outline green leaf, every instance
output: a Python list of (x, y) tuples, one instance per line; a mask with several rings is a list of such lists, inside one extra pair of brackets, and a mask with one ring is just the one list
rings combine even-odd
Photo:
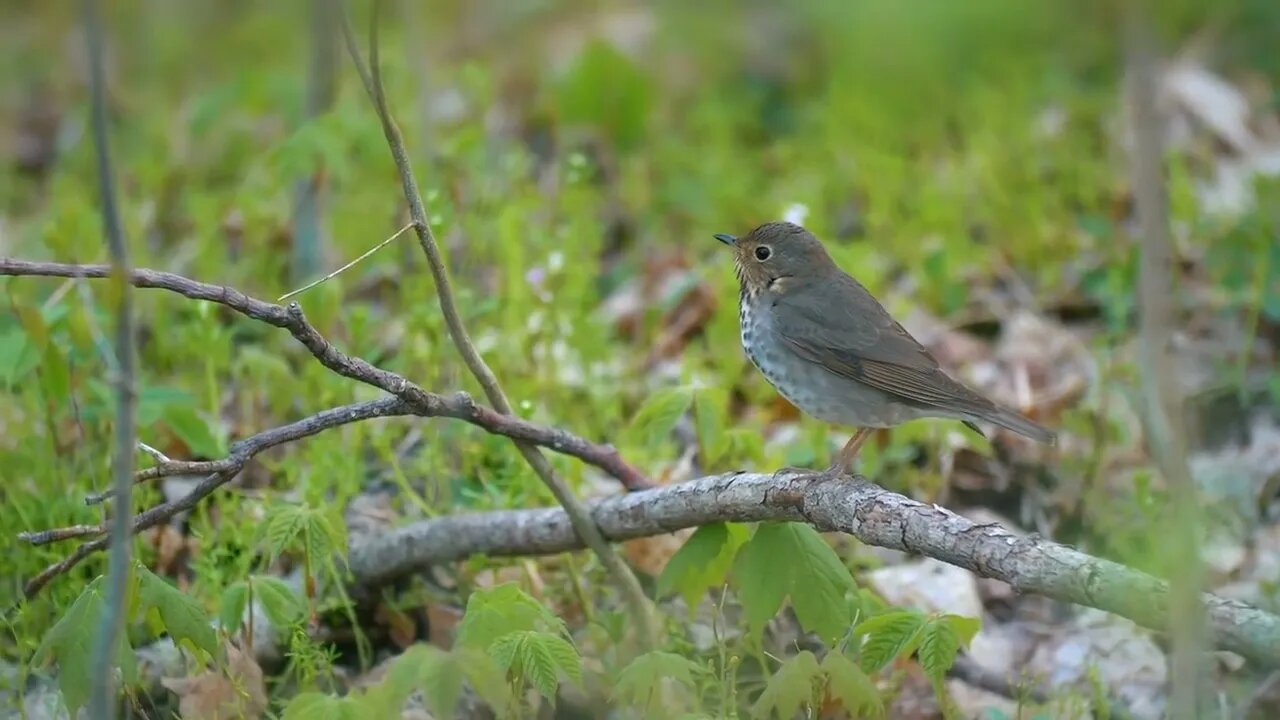
[(954, 663), (960, 647), (960, 640), (950, 623), (939, 619), (934, 619), (925, 626), (920, 642), (918, 655), (920, 663), (926, 674), (936, 685), (941, 683)]
[(748, 538), (748, 531), (744, 525), (718, 523), (699, 527), (665, 565), (657, 581), (657, 596), (663, 597), (678, 590), (685, 601), (689, 613), (695, 613), (698, 601), (708, 588), (722, 584), (739, 549)]
[(273, 559), (291, 547), (302, 534), (307, 523), (305, 515), (305, 509), (300, 506), (282, 503), (272, 507), (265, 521), (261, 527), (260, 536), (268, 544), (268, 552)]
[(292, 625), (300, 621), (307, 612), (306, 602), (285, 582), (276, 577), (257, 575), (250, 578), (254, 593), (262, 605), (264, 613), (274, 626), (281, 627)]
[(222, 628), (229, 633), (234, 633), (243, 623), (248, 603), (249, 591), (248, 582), (242, 580), (233, 583), (225, 588), (220, 597), (218, 618)]
[(813, 704), (818, 682), (821, 678), (821, 671), (817, 660), (813, 653), (806, 650), (787, 660), (768, 681), (763, 691), (751, 709), (751, 716), (757, 718), (766, 718), (774, 715), (785, 720), (792, 718), (805, 706)]
[(523, 591), (515, 583), (505, 583), (486, 590), (478, 590), (469, 597), (463, 619), (459, 626), (457, 641), (459, 645), (487, 650), (497, 638), (516, 631), (533, 630), (548, 630), (560, 634), (567, 633), (563, 621)]
[(852, 620), (851, 606), (846, 596), (856, 590), (852, 576), (831, 547), (810, 526), (799, 523), (767, 523), (760, 525), (753, 538), (740, 550), (732, 577), (752, 632), (759, 633), (767, 621), (775, 615), (784, 597), (790, 595), (797, 617), (804, 628), (819, 635), (825, 642), (832, 643), (846, 633)]
[(597, 40), (586, 45), (574, 63), (566, 72), (558, 84), (556, 98), (559, 115), (567, 123), (583, 123), (597, 128), (617, 147), (624, 150), (641, 141), (645, 133), (651, 105), (649, 79), (635, 63), (606, 42)]
[(138, 566), (140, 585), (140, 601), (143, 612), (154, 608), (158, 612), (162, 622), (176, 644), (186, 640), (193, 647), (204, 651), (211, 658), (217, 655), (219, 649), (216, 632), (210, 623), (210, 619), (204, 610), (196, 601), (144, 567)]
[(876, 616), (861, 623), (854, 629), (854, 635), (865, 636), (860, 655), (863, 668), (870, 672), (879, 671), (900, 655), (910, 654), (918, 640), (925, 621), (922, 615), (913, 611), (895, 611)]
[(852, 718), (878, 718), (884, 716), (885, 711), (879, 690), (863, 670), (842, 654), (832, 651), (824, 657), (821, 667), (827, 678), (827, 690), (829, 695), (838, 700)]
[(425, 700), (436, 718), (452, 717), (462, 691), (463, 675), (457, 659), (447, 652), (425, 643), (418, 643), (408, 648), (392, 662), (381, 682), (367, 689), (359, 704), (365, 717), (399, 717), (404, 708), (405, 703), (415, 690), (421, 689)]
[(698, 388), (694, 395), (694, 412), (698, 438), (702, 454), (703, 467), (713, 467), (727, 452), (730, 440), (725, 432), (730, 424), (727, 418), (728, 394), (723, 388), (715, 387)]
[(559, 672), (580, 684), (582, 677), (581, 660), (575, 648), (561, 636), (535, 631), (517, 631), (503, 636), (494, 641), (489, 652), (500, 667), (525, 678), (548, 700), (554, 700), (559, 683)]
[(455, 660), (476, 694), (492, 708), (505, 708), (511, 702), (511, 689), (506, 680), (505, 671), (499, 667), (490, 655), (482, 650), (463, 646), (456, 646), (450, 654)]
[(779, 554), (774, 546), (778, 542), (772, 539), (778, 536), (777, 525), (767, 524), (760, 526), (751, 540), (747, 542), (738, 554), (733, 569), (732, 579), (745, 615), (750, 633), (759, 638), (765, 624), (776, 615), (791, 586), (792, 578), (792, 559)]
[(657, 391), (647, 397), (635, 414), (625, 431), (626, 436), (651, 450), (658, 448), (669, 436), (679, 419), (688, 410), (694, 394), (688, 387), (676, 387)]
[(194, 455), (210, 458), (217, 458), (225, 455), (227, 451), (226, 432), (220, 421), (205, 417), (192, 406), (183, 404), (173, 404), (165, 407), (162, 416), (165, 423), (190, 449)]
[[(105, 600), (101, 587), (105, 577), (99, 576), (88, 585), (64, 615), (46, 634), (34, 656), (40, 663), (51, 657), (58, 665), (58, 684), (69, 715), (74, 718), (87, 699), (93, 678), (98, 671), (93, 662), (93, 647), (100, 628), (105, 610)], [(126, 684), (137, 684), (136, 659), (126, 636), (121, 634), (116, 661)]]
[(362, 716), (350, 698), (340, 698), (316, 692), (304, 692), (295, 696), (284, 709), (281, 720), (357, 720)]
[(643, 707), (647, 712), (657, 696), (656, 692), (665, 678), (691, 689), (695, 686), (695, 675), (702, 672), (703, 668), (693, 661), (680, 655), (658, 651), (653, 651), (636, 657), (620, 672), (613, 689), (613, 697), (622, 705)]
[(981, 628), (981, 619), (952, 614), (943, 614), (940, 619), (943, 622), (947, 623), (958, 638), (961, 646), (966, 647), (971, 643), (973, 638)]

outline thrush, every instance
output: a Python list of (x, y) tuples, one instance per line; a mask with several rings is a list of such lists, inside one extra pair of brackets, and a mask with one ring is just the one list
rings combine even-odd
[(741, 340), (745, 352), (771, 385), (801, 411), (825, 422), (857, 428), (824, 475), (845, 474), (873, 429), (888, 428), (919, 418), (957, 419), (981, 434), (979, 421), (996, 425), (1042, 443), (1055, 444), (1055, 433), (1010, 409), (1004, 408), (946, 374), (932, 355), (902, 327), (862, 285), (837, 266), (821, 242), (807, 229), (786, 221), (763, 224), (741, 238), (722, 233), (714, 236), (733, 249), (736, 275), (739, 281), (739, 312)]

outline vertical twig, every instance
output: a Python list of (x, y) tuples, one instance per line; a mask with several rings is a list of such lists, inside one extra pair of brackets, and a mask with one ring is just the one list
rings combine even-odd
[(1157, 104), (1155, 51), (1150, 18), (1144, 0), (1129, 0), (1125, 8), (1125, 38), (1132, 152), (1132, 181), (1142, 254), (1139, 283), (1140, 337), (1146, 438), (1150, 454), (1171, 488), (1173, 499), (1172, 531), (1152, 528), (1164, 535), (1170, 563), (1170, 629), (1172, 637), (1171, 718), (1198, 718), (1205, 697), (1201, 667), (1206, 638), (1200, 592), (1202, 573), (1199, 551), (1199, 524), (1195, 489), (1186, 461), (1184, 408), (1175, 372), (1172, 341), (1177, 296), (1172, 283), (1174, 267), (1168, 224), (1168, 203), (1163, 170), (1163, 124)]
[[(430, 228), (402, 136), (389, 111), (380, 75), (379, 48), (377, 31), (380, 2), (375, 0), (370, 25), (370, 60), (367, 67), (355, 40), (345, 8), (340, 17), (342, 32), (350, 55), (378, 115), (401, 181), (415, 231), (432, 273), (440, 306), (452, 339), (466, 366), (479, 383), (493, 407), (502, 414), (513, 415), (512, 406), (494, 374), (472, 342), (458, 311), (446, 265)], [(624, 595), (639, 629), (642, 645), (651, 649), (657, 645), (657, 631), (650, 604), (634, 574), (603, 537), (585, 507), (556, 473), (548, 460), (536, 446), (516, 440), (517, 449), (545, 484), (565, 511), (578, 537), (597, 555)]]
[[(293, 279), (296, 283), (315, 275), (321, 268), (325, 242), (324, 209), (325, 167), (319, 166), (306, 177), (299, 178), (295, 183), (291, 271)], [(307, 75), (307, 92), (304, 123), (325, 114), (332, 106), (336, 92), (337, 41), (335, 0), (310, 0), (309, 7), (311, 23), (310, 32), (311, 45)]]
[(88, 707), (91, 718), (115, 718), (116, 698), (114, 687), (116, 651), (123, 632), (128, 583), (131, 572), (131, 493), (133, 482), (135, 435), (135, 356), (129, 257), (119, 216), (107, 135), (104, 33), (96, 0), (82, 0), (91, 74), (91, 121), (96, 157), (103, 229), (112, 264), (112, 285), (116, 314), (115, 350), (116, 368), (114, 380), (117, 407), (111, 468), (116, 502), (110, 533), (111, 538), (106, 603), (93, 654), (94, 677)]

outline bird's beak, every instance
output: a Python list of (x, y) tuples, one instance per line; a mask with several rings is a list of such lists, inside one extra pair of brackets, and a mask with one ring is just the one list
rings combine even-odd
[(730, 234), (718, 233), (713, 236), (726, 245), (734, 246), (738, 242), (738, 238)]

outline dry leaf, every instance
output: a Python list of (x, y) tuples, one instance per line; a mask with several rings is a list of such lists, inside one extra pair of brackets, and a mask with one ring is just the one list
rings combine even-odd
[(179, 713), (184, 720), (212, 720), (253, 719), (262, 717), (268, 705), (262, 670), (250, 654), (241, 652), (234, 644), (227, 642), (225, 646), (226, 654), (226, 667), (215, 667), (194, 676), (183, 678), (162, 678), (161, 684), (179, 697)]

